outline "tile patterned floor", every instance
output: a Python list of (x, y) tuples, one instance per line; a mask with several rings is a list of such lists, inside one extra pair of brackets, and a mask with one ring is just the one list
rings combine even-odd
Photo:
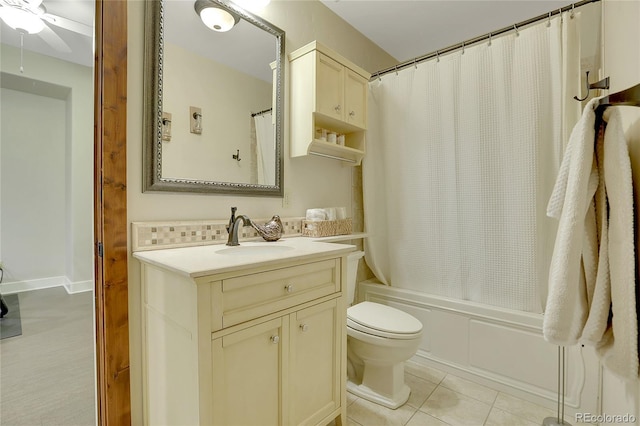
[(406, 404), (395, 411), (348, 394), (347, 405), (348, 426), (514, 426), (540, 426), (545, 417), (554, 416), (554, 411), (439, 370), (408, 363), (405, 368), (405, 379), (412, 391), (410, 398)]

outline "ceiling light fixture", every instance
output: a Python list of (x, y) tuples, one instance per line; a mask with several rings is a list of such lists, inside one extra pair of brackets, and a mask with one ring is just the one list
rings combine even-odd
[(24, 33), (33, 34), (38, 33), (44, 29), (44, 24), (41, 19), (31, 12), (21, 9), (13, 7), (5, 7), (0, 8), (0, 17), (7, 25), (13, 29)]
[(195, 11), (200, 17), (203, 23), (210, 29), (220, 32), (228, 31), (239, 22), (240, 17), (223, 8), (219, 5), (210, 1), (204, 0), (197, 0), (194, 5)]

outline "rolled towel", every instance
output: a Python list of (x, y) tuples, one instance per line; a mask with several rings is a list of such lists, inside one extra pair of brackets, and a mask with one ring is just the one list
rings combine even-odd
[(324, 209), (316, 208), (312, 208), (314, 209), (307, 209), (306, 214), (306, 220), (311, 221), (317, 221), (326, 220), (326, 213)]
[(326, 216), (326, 220), (332, 220), (332, 221), (336, 220), (336, 208), (334, 207), (330, 207), (324, 209)]
[(346, 207), (336, 207), (336, 219), (340, 220), (344, 219), (347, 219), (347, 212)]

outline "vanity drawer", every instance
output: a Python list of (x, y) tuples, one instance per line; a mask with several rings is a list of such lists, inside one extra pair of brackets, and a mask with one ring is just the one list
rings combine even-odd
[(222, 324), (224, 328), (275, 312), (340, 291), (340, 259), (332, 259), (327, 261), (316, 262), (227, 279), (222, 281)]

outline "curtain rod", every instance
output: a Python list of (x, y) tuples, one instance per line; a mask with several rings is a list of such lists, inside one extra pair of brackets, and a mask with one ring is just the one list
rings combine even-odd
[(268, 109), (263, 110), (256, 113), (252, 113), (251, 116), (252, 117), (254, 117), (259, 115), (263, 115), (264, 114), (272, 111), (272, 108), (268, 108)]
[(585, 5), (597, 2), (601, 0), (583, 0), (564, 7), (515, 24), (511, 26), (487, 33), (477, 37), (432, 52), (400, 63), (396, 65), (379, 71), (372, 74), (370, 81), (388, 73), (400, 70), (409, 66), (415, 65), (428, 59), (442, 55), (472, 45), (481, 41), (489, 39), (494, 36), (500, 35), (513, 30), (517, 33), (519, 28), (526, 26), (545, 19), (549, 19), (553, 16), (576, 8)]

